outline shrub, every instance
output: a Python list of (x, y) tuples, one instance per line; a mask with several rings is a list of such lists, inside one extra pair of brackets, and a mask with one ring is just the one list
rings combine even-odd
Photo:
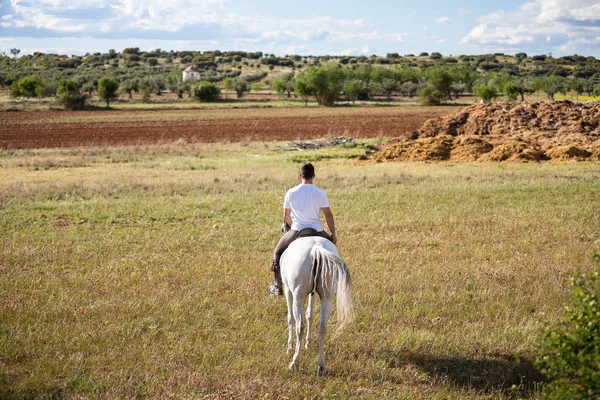
[(520, 86), (519, 86), (513, 82), (506, 82), (503, 87), (503, 93), (507, 100), (512, 101), (516, 100), (518, 96), (521, 92), (522, 91)]
[(220, 94), (220, 88), (215, 84), (204, 81), (196, 84), (191, 87), (191, 94), (196, 97), (201, 101), (206, 101), (210, 102), (216, 100)]
[(36, 97), (40, 98), (44, 98), (51, 97), (55, 96), (57, 88), (56, 83), (52, 82), (48, 83), (48, 82), (40, 84), (36, 87), (35, 94), (36, 92)]
[(80, 95), (76, 84), (71, 80), (60, 80), (57, 87), (56, 91), (56, 95), (57, 103), (63, 106), (67, 110), (79, 110), (84, 108), (87, 97), (86, 95)]
[(489, 102), (498, 96), (496, 89), (493, 86), (489, 85), (479, 85), (474, 88), (474, 89), (477, 96), (485, 102)]
[(141, 87), (139, 91), (140, 91), (142, 102), (146, 103), (150, 102), (152, 92), (152, 88), (151, 88), (147, 86), (143, 86), (145, 87)]
[[(560, 325), (547, 329), (542, 341), (541, 357), (536, 361), (541, 366), (549, 381), (545, 389), (548, 399), (588, 399), (600, 397), (600, 297), (599, 270), (597, 269), (588, 276), (579, 273), (573, 281), (574, 287), (574, 304), (566, 310), (565, 320)], [(600, 260), (600, 254), (594, 253), (596, 260)]]
[(423, 103), (429, 105), (440, 105), (444, 100), (448, 98), (446, 92), (442, 91), (435, 87), (427, 85), (418, 92), (419, 100)]
[(21, 93), (18, 81), (14, 81), (10, 86), (9, 96), (12, 98), (20, 97), (21, 95)]
[(262, 88), (262, 86), (260, 82), (255, 82), (250, 85), (252, 91), (257, 92), (259, 92)]

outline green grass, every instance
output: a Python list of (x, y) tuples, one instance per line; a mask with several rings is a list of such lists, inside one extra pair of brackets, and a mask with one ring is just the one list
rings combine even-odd
[(600, 165), (596, 163), (492, 164), (360, 163), (346, 158), (348, 149), (331, 148), (310, 152), (309, 156), (328, 155), (316, 163), (318, 185), (327, 191), (337, 223), (340, 253), (350, 267), (356, 292), (357, 322), (326, 345), (330, 375), (324, 379), (316, 377), (316, 347), (304, 352), (299, 372), (288, 372), (286, 301), (267, 295), (271, 253), (280, 234), (282, 188), (296, 183), (298, 164), (278, 144), (198, 145), (175, 143), (171, 145), (94, 149), (3, 151), (0, 158), (0, 398), (200, 398), (204, 397), (333, 398), (343, 397), (460, 399), (538, 397), (544, 379), (533, 366), (540, 328), (561, 318), (563, 305), (570, 297), (568, 279), (578, 270), (592, 267), (588, 256), (598, 238)]

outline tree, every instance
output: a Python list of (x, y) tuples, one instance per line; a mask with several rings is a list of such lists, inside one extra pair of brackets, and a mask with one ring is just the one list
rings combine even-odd
[(183, 81), (182, 76), (179, 72), (173, 72), (166, 77), (166, 83), (168, 90), (172, 92), (172, 93), (176, 93), (179, 99), (183, 99), (183, 93), (189, 89), (189, 85)]
[(148, 65), (151, 67), (157, 66), (158, 64), (158, 60), (155, 58), (148, 58), (147, 61)]
[(442, 103), (444, 99), (452, 99), (452, 86), (455, 80), (449, 69), (441, 66), (434, 66), (436, 67), (431, 67), (424, 71), (424, 76), (426, 77), (427, 85), (418, 92), (420, 98), (423, 103), (434, 105), (438, 105)]
[(346, 97), (349, 100), (353, 103), (357, 100), (363, 91), (363, 82), (357, 79), (354, 79), (347, 82), (344, 86), (343, 90)]
[(473, 88), (475, 83), (479, 77), (479, 74), (464, 67), (460, 66), (455, 66), (450, 69), (450, 73), (451, 73), (455, 81), (464, 84), (464, 90), (469, 93), (473, 93)]
[(19, 51), (21, 50), (17, 48), (14, 48), (10, 49), (11, 54), (16, 58), (21, 51)]
[(217, 99), (220, 93), (220, 89), (216, 84), (207, 82), (206, 81), (202, 81), (197, 83), (190, 88), (190, 92), (201, 101), (205, 101), (209, 102), (214, 101)]
[(86, 81), (81, 87), (82, 90), (87, 93), (90, 98), (92, 98), (93, 94), (96, 89), (96, 88), (93, 81)]
[(488, 103), (498, 96), (498, 94), (494, 86), (490, 85), (479, 85), (474, 88), (474, 90), (478, 97), (486, 103)]
[(332, 106), (342, 90), (345, 82), (346, 74), (345, 70), (334, 64), (327, 64), (322, 66), (314, 67), (303, 73), (304, 74), (303, 81), (307, 84), (310, 89), (309, 90), (315, 97), (319, 105)]
[(394, 79), (386, 78), (381, 82), (380, 87), (381, 93), (385, 95), (388, 101), (391, 101), (391, 98), (394, 92), (398, 89), (398, 85), (396, 81)]
[(222, 85), (225, 92), (225, 97), (227, 100), (227, 93), (228, 91), (232, 91), (234, 87), (234, 82), (232, 78), (228, 77), (224, 79), (223, 80)]
[(296, 77), (295, 82), (294, 90), (296, 94), (302, 98), (306, 106), (309, 99), (313, 94), (312, 89), (307, 79), (306, 74), (302, 73)]
[(576, 96), (576, 100), (578, 101), (579, 96), (584, 90), (584, 81), (579, 78), (575, 78), (570, 81), (569, 86), (572, 91), (575, 92)]
[(38, 87), (42, 86), (42, 80), (36, 76), (30, 76), (21, 79), (18, 81), (18, 85), (19, 89), (21, 95), (28, 97), (35, 97)]
[(515, 58), (520, 59), (518, 60), (522, 60), (526, 58), (527, 58), (527, 54), (523, 52), (518, 52), (520, 53), (515, 54)]
[(271, 88), (278, 94), (279, 98), (282, 98), (285, 93), (286, 89), (285, 81), (281, 78), (275, 78), (271, 83)]
[(551, 75), (536, 79), (533, 83), (535, 89), (544, 91), (548, 96), (550, 100), (554, 101), (554, 95), (557, 93), (566, 91), (566, 87), (564, 78), (556, 75)]
[(236, 92), (238, 98), (242, 98), (244, 94), (244, 93), (248, 91), (248, 82), (243, 78), (236, 78), (234, 82), (234, 88)]
[(421, 87), (419, 84), (411, 81), (409, 81), (402, 84), (399, 89), (402, 96), (403, 96), (411, 98), (415, 96)]
[(274, 90), (278, 93), (279, 97), (283, 97), (283, 95), (287, 93), (287, 97), (289, 98), (291, 97), (291, 93), (294, 89), (294, 84), (293, 80), (295, 75), (288, 73), (282, 75), (271, 82), (271, 86), (273, 90)]
[(591, 79), (586, 79), (584, 80), (583, 81), (583, 93), (587, 93), (589, 95), (587, 96), (592, 96), (592, 94), (594, 90), (594, 81)]
[(593, 92), (592, 91), (593, 96), (598, 97), (600, 97), (600, 84), (599, 84), (595, 86)]
[(124, 54), (138, 54), (139, 52), (139, 48), (137, 47), (134, 47), (130, 48), (126, 48), (121, 52)]
[(106, 107), (109, 108), (110, 102), (118, 97), (118, 92), (119, 84), (114, 78), (105, 76), (98, 80), (98, 84), (97, 93), (98, 97), (106, 101)]
[(135, 79), (127, 79), (121, 82), (119, 89), (120, 93), (128, 94), (128, 98), (132, 100), (132, 92), (138, 92), (139, 90), (139, 83), (138, 79), (133, 78)]

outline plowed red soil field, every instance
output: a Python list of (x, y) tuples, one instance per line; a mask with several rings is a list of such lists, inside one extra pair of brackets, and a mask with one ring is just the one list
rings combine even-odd
[(188, 142), (235, 142), (310, 139), (331, 136), (347, 136), (357, 138), (392, 137), (415, 131), (428, 119), (456, 112), (456, 107), (405, 107), (278, 108), (244, 109), (139, 111), (23, 112), (5, 112), (0, 115), (0, 148), (9, 149), (132, 145), (161, 143), (183, 139)]

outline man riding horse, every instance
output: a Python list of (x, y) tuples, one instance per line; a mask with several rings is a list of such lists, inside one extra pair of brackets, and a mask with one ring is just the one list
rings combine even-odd
[[(289, 245), (296, 239), (303, 236), (320, 236), (330, 240), (336, 245), (335, 225), (333, 215), (329, 207), (328, 198), (324, 191), (313, 185), (313, 181), (315, 177), (314, 166), (308, 162), (301, 167), (300, 177), (303, 182), (286, 192), (283, 206), (285, 223), (292, 227), (280, 239), (274, 251), (274, 256), (272, 268), (275, 277), (274, 281), (269, 287), (269, 292), (276, 295), (283, 295), (282, 282), (279, 263), (282, 255)], [(331, 234), (324, 232), (320, 216), (322, 210)]]

